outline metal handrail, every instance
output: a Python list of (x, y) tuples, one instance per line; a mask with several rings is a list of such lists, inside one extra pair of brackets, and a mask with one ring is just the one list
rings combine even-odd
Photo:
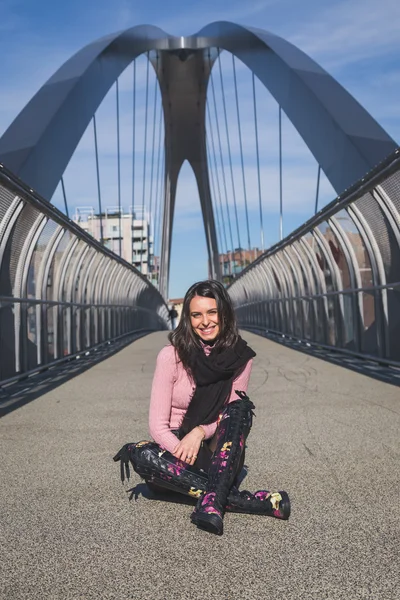
[[(101, 345), (136, 332), (168, 329), (168, 308), (160, 293), (150, 281), (132, 265), (103, 246), (43, 198), (39, 196), (0, 164), (0, 199), (3, 218), (0, 222), (0, 280), (4, 286), (0, 291), (0, 384), (17, 380), (78, 355), (89, 352)], [(95, 255), (100, 255), (100, 260), (94, 260)]]
[[(274, 330), (280, 334), (342, 351), (351, 345), (351, 353), (395, 365), (400, 362), (400, 300), (398, 274), (393, 266), (400, 265), (400, 150), (398, 149), (358, 182), (281, 242), (277, 243), (242, 271), (228, 288), (237, 312), (239, 325), (245, 329)], [(372, 285), (364, 285), (362, 270), (368, 270)], [(316, 276), (323, 288), (316, 288)], [(342, 216), (336, 220), (335, 215), (340, 212)]]

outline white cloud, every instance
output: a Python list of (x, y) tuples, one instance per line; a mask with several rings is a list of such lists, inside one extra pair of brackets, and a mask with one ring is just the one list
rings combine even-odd
[(323, 63), (326, 69), (334, 69), (363, 60), (370, 59), (389, 52), (397, 51), (400, 47), (399, 25), (400, 21), (400, 3), (396, 0), (383, 0), (379, 3), (374, 0), (343, 0), (339, 2), (331, 3), (328, 8), (317, 11), (298, 28), (298, 32), (289, 36), (290, 41), (299, 46), (302, 50)]

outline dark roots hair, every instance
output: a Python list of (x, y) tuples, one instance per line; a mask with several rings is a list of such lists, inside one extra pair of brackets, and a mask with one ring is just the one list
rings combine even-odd
[(169, 334), (169, 341), (175, 347), (179, 359), (182, 363), (185, 369), (190, 372), (190, 360), (193, 350), (200, 347), (200, 339), (194, 332), (191, 324), (190, 311), (190, 304), (192, 299), (196, 296), (212, 298), (216, 299), (220, 331), (213, 347), (219, 352), (235, 344), (239, 337), (234, 309), (230, 298), (224, 286), (219, 282), (215, 280), (206, 280), (193, 284), (187, 291), (184, 299), (180, 321), (176, 329)]

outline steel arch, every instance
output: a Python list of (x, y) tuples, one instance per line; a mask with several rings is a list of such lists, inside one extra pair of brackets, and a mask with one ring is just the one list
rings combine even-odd
[(163, 227), (163, 244), (160, 288), (165, 298), (167, 293), (174, 208), (178, 174), (186, 158), (192, 166), (198, 185), (212, 275), (220, 277), (217, 241), (205, 150), (205, 102), (210, 66), (205, 50), (219, 48), (229, 51), (246, 64), (269, 90), (303, 138), (336, 191), (341, 193), (397, 148), (395, 142), (343, 87), (306, 54), (282, 38), (263, 30), (245, 27), (228, 22), (216, 22), (205, 27), (190, 37), (173, 37), (155, 26), (139, 26), (99, 39), (82, 49), (64, 64), (35, 95), (0, 139), (0, 161), (45, 198), (51, 198), (78, 143), (97, 108), (112, 85), (125, 68), (140, 54), (156, 49), (161, 57), (158, 66), (152, 61), (159, 80), (163, 103), (165, 123), (173, 123), (174, 137), (166, 126), (165, 209)]

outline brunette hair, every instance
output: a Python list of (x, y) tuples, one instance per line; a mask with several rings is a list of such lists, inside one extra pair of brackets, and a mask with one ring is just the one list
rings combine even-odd
[(198, 336), (194, 332), (191, 324), (190, 311), (190, 304), (192, 299), (196, 296), (212, 298), (216, 300), (220, 330), (214, 346), (219, 351), (223, 350), (230, 346), (235, 344), (239, 337), (234, 309), (230, 298), (224, 286), (219, 282), (215, 280), (206, 280), (193, 284), (188, 290), (184, 298), (181, 316), (179, 323), (175, 330), (169, 334), (169, 341), (176, 349), (179, 359), (186, 370), (190, 372), (190, 363), (193, 350), (200, 347), (200, 341)]

